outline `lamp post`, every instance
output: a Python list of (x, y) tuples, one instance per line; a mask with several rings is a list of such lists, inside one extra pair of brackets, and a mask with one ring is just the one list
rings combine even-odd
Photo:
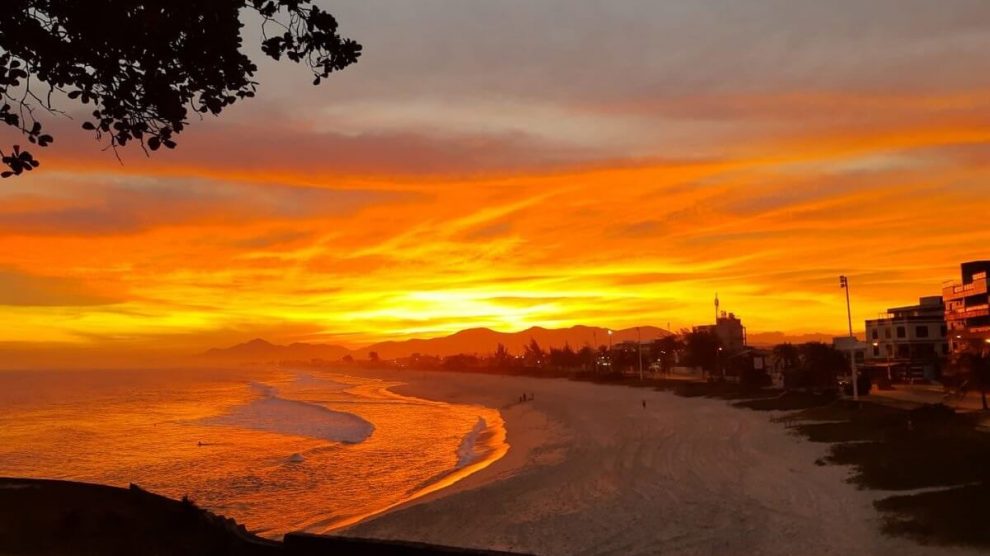
[(850, 298), (848, 278), (844, 275), (839, 276), (840, 288), (845, 289), (847, 308), (847, 312), (849, 336), (853, 341), (850, 348), (850, 357), (852, 380), (853, 399), (859, 401), (858, 382), (858, 375), (855, 354), (855, 338), (852, 327)]
[(609, 359), (609, 371), (610, 373), (614, 372), (614, 362), (612, 348), (612, 342), (613, 330), (609, 328), (607, 331), (609, 339), (609, 347), (608, 351)]

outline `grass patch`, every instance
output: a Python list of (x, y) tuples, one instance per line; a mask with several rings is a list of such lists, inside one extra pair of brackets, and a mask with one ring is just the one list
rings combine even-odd
[(909, 410), (872, 403), (839, 400), (792, 413), (778, 420), (791, 424), (796, 432), (812, 441), (833, 443), (827, 456), (816, 461), (818, 465), (830, 464), (851, 465), (855, 471), (849, 481), (863, 489), (898, 490), (945, 488), (937, 491), (889, 497), (874, 503), (884, 517), (883, 531), (888, 534), (909, 537), (927, 544), (953, 544), (990, 547), (990, 528), (985, 523), (983, 507), (990, 496), (990, 435), (978, 430), (979, 415), (957, 413), (944, 405), (931, 405)]
[(779, 390), (775, 395), (738, 402), (732, 405), (760, 411), (792, 411), (818, 407), (832, 403), (837, 399), (834, 394), (823, 394), (808, 392), (784, 392), (780, 394)]
[(883, 529), (887, 534), (909, 537), (926, 544), (963, 545), (990, 548), (990, 529), (986, 522), (986, 508), (990, 495), (990, 486), (984, 483), (977, 485), (968, 485), (944, 490), (911, 495), (894, 496), (875, 502), (875, 507), (885, 514)]

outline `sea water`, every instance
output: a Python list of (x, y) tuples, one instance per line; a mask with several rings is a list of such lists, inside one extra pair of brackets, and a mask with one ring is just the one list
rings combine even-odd
[(338, 372), (251, 370), (111, 371), (36, 371), (0, 372), (0, 476), (66, 479), (122, 486), (133, 483), (151, 491), (176, 498), (186, 496), (203, 507), (238, 520), (250, 530), (271, 538), (296, 530), (325, 532), (345, 526), (450, 484), (502, 456), (507, 449), (504, 426), (499, 411), (479, 406), (443, 403), (399, 395), (388, 389), (396, 383)]

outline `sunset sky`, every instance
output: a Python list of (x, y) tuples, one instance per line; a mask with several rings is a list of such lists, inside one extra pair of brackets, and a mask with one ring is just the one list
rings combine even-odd
[[(478, 325), (503, 330), (583, 324), (618, 327), (646, 324), (679, 328), (712, 320), (714, 294), (753, 331), (842, 333), (846, 325), (845, 302), (837, 276), (850, 276), (855, 327), (890, 306), (908, 305), (957, 276), (960, 261), (990, 257), (990, 3), (985, 0), (625, 0), (608, 2), (565, 0), (366, 0), (322, 3), (366, 50), (358, 63), (316, 88), (303, 67), (263, 61), (258, 96), (217, 117), (193, 122), (174, 152), (121, 151), (123, 165), (74, 122), (55, 122), (56, 144), (36, 153), (44, 165), (30, 176), (0, 181), (0, 344), (11, 347), (154, 345), (189, 351), (261, 337), (277, 342), (310, 341), (357, 346), (383, 339), (435, 336)], [(257, 21), (244, 29), (257, 62)], [(4, 129), (3, 144), (19, 140)]]

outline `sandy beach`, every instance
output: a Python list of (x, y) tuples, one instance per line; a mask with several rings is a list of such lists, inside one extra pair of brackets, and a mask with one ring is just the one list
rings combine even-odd
[[(870, 503), (884, 493), (862, 491), (845, 482), (849, 469), (814, 464), (828, 449), (790, 434), (784, 426), (770, 422), (771, 414), (735, 408), (720, 400), (678, 397), (666, 392), (550, 379), (410, 371), (386, 376), (407, 383), (394, 389), (403, 394), (444, 401), (481, 404), (502, 410), (511, 447), (506, 457), (461, 482), (341, 532), (350, 535), (528, 552), (539, 554), (652, 554), (679, 555), (722, 554), (869, 554), (906, 556), (928, 554), (977, 554), (972, 550), (925, 546), (880, 534), (879, 516)], [(523, 391), (535, 395), (534, 401), (517, 402)]]

